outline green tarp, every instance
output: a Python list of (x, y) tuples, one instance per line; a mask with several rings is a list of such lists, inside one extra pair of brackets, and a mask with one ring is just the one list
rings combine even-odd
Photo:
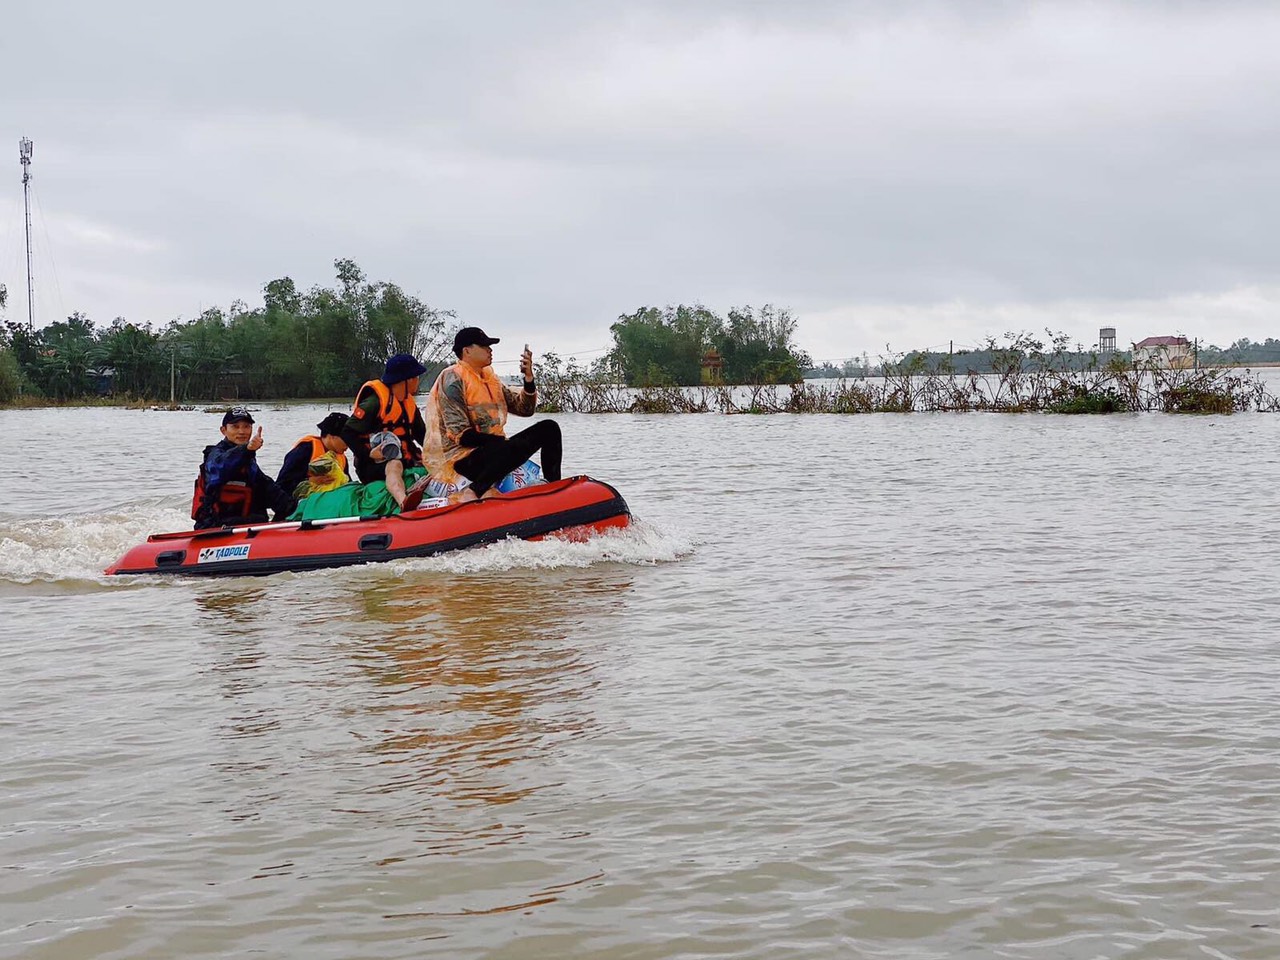
[[(384, 516), (400, 513), (399, 508), (388, 491), (385, 482), (377, 481), (370, 484), (350, 483), (327, 492), (313, 494), (301, 500), (295, 510), (287, 519), (292, 521), (332, 519), (353, 516)], [(410, 468), (405, 471), (405, 484), (406, 488), (426, 472), (420, 468)]]

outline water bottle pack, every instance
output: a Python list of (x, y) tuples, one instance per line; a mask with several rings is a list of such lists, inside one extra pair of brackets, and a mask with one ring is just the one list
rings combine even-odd
[[(545, 482), (538, 464), (530, 459), (494, 485), (494, 489), (501, 493), (506, 493)], [(460, 476), (455, 484), (446, 484), (434, 478), (428, 482), (427, 493), (432, 497), (447, 497), (469, 487), (470, 480)]]

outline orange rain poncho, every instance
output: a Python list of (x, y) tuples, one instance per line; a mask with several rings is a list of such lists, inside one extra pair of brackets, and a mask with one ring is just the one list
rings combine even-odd
[(472, 448), (461, 445), (461, 436), (471, 428), (480, 433), (504, 437), (509, 411), (519, 416), (531, 416), (536, 408), (536, 394), (511, 389), (500, 382), (490, 366), (478, 373), (467, 364), (459, 362), (442, 371), (429, 393), (425, 418), (427, 435), (424, 453), (425, 464), (432, 478), (444, 484), (455, 484), (459, 480), (454, 464), (472, 452)]

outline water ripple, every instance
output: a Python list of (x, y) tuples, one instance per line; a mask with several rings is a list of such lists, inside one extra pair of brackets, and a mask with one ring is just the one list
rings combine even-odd
[[(430, 560), (228, 582), (101, 581), (100, 569), (151, 528), (180, 525), (186, 476), (158, 474), (174, 491), (158, 497), (130, 474), (107, 478), (113, 499), (73, 477), (66, 491), (29, 493), (26, 479), (1, 465), (0, 581), (6, 665), (0, 680), (0, 958), (171, 957), (175, 956), (755, 958), (1267, 958), (1280, 955), (1275, 797), (1280, 788), (1280, 666), (1273, 649), (1280, 613), (1271, 584), (1280, 549), (1264, 522), (1279, 461), (1275, 418), (824, 417), (634, 417), (562, 417), (575, 468), (617, 482), (642, 521), (631, 532), (582, 544), (514, 542)], [(39, 412), (39, 436), (88, 436), (89, 454), (149, 417), (118, 411)], [(315, 423), (315, 407), (271, 411), (273, 433)], [(171, 421), (175, 446), (199, 448), (195, 415)]]

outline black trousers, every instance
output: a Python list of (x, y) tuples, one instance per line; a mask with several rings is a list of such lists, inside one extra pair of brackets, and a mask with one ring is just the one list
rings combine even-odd
[(480, 496), (517, 467), (524, 463), (534, 452), (541, 450), (541, 466), (543, 477), (549, 481), (561, 480), (562, 441), (560, 428), (554, 420), (543, 420), (507, 439), (500, 438), (487, 443), (455, 463), (455, 471), (471, 481), (471, 489)]

